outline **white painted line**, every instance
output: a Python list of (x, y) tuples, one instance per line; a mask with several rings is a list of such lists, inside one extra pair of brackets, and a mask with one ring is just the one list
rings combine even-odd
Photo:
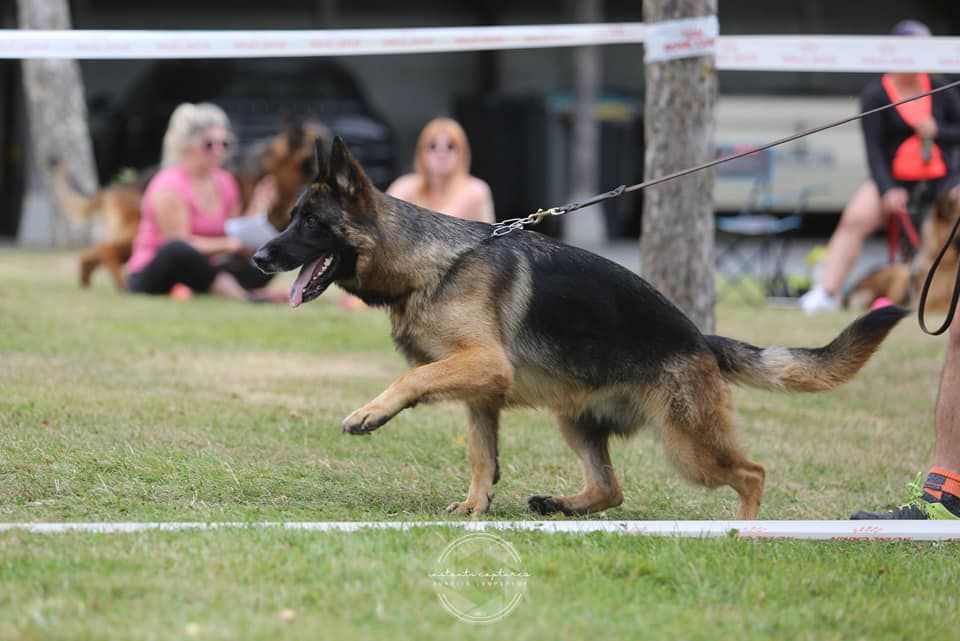
[(532, 531), (548, 533), (577, 533), (607, 532), (629, 535), (710, 538), (736, 536), (740, 538), (793, 540), (800, 539), (846, 541), (960, 541), (960, 521), (595, 521), (552, 521), (462, 521), (380, 522), (164, 522), (48, 522), (0, 523), (0, 531), (21, 531), (52, 534), (74, 532), (102, 533), (106, 534), (152, 531), (168, 531), (261, 528), (272, 528), (324, 532), (355, 532), (367, 530), (404, 530), (445, 527), (473, 531)]

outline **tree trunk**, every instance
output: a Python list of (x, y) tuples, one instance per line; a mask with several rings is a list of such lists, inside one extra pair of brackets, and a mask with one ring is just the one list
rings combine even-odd
[[(712, 170), (703, 171), (647, 189), (644, 195), (643, 230), (641, 250), (644, 277), (686, 313), (705, 332), (713, 332), (715, 295), (714, 276), (714, 222)], [(646, 98), (645, 103), (645, 179), (656, 178), (711, 159), (714, 155), (714, 112), (717, 84), (713, 55), (692, 58), (651, 62), (645, 65)], [(717, 0), (648, 0), (643, 3), (644, 23), (714, 15), (717, 11)]]
[[(599, 128), (595, 113), (595, 104), (601, 80), (601, 52), (598, 46), (576, 47), (573, 52), (574, 86), (576, 100), (572, 125), (570, 199), (577, 201), (597, 194), (600, 143)], [(600, 244), (605, 238), (605, 224), (602, 205), (595, 205), (577, 212), (575, 217), (567, 218), (565, 238), (575, 244), (590, 246)], [(576, 0), (573, 4), (576, 23), (592, 23), (601, 22), (603, 18), (603, 0)]]
[[(83, 86), (78, 64), (75, 60), (58, 59), (54, 60), (24, 60), (22, 64), (30, 131), (32, 163), (27, 170), (36, 174), (27, 184), (35, 186), (28, 195), (21, 227), (26, 226), (26, 218), (48, 215), (51, 245), (61, 247), (72, 244), (80, 239), (63, 212), (59, 210), (50, 196), (53, 192), (49, 162), (54, 159), (66, 161), (73, 178), (83, 190), (91, 192), (97, 189), (98, 183), (91, 141), (88, 128)], [(20, 29), (69, 29), (71, 25), (68, 0), (18, 0)]]

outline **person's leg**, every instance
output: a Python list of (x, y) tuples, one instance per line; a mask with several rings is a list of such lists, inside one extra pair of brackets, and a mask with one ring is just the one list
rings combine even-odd
[(935, 414), (935, 445), (932, 463), (933, 467), (960, 471), (960, 395), (958, 391), (960, 387), (960, 312), (954, 318), (948, 331), (948, 344), (946, 357), (939, 388)]
[(221, 272), (210, 264), (208, 257), (184, 241), (171, 241), (160, 248), (154, 258), (146, 267), (131, 278), (129, 286), (131, 292), (153, 294), (167, 294), (175, 283), (183, 283), (195, 292), (208, 292), (237, 300), (246, 300), (246, 292), (229, 273)]
[(852, 519), (960, 519), (960, 399), (956, 393), (960, 384), (960, 312), (954, 318), (949, 329), (947, 351), (944, 367), (941, 376), (934, 416), (935, 424), (935, 440), (932, 466), (927, 475), (922, 487), (916, 488), (916, 496), (907, 504), (886, 512), (872, 512), (860, 511), (853, 515)]
[(858, 188), (843, 212), (840, 221), (829, 242), (824, 267), (821, 286), (829, 295), (838, 298), (845, 280), (860, 254), (865, 239), (880, 227), (885, 219), (883, 214), (880, 195), (875, 183), (869, 180)]
[(260, 270), (248, 259), (237, 258), (225, 264), (222, 268), (223, 272), (230, 274), (245, 291), (247, 300), (258, 302), (268, 302), (283, 303), (288, 300), (288, 293), (269, 289), (267, 285), (274, 278), (275, 274), (266, 274)]
[(273, 279), (274, 274), (266, 274), (259, 269), (252, 263), (250, 259), (243, 259), (237, 258), (225, 264), (222, 269), (231, 274), (242, 287), (248, 290), (263, 288)]

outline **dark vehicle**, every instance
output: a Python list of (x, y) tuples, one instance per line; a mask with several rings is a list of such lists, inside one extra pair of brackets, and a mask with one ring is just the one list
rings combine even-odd
[(106, 182), (124, 167), (144, 168), (158, 163), (161, 155), (162, 139), (173, 109), (182, 102), (212, 102), (225, 109), (241, 146), (277, 134), (285, 118), (307, 119), (320, 122), (348, 143), (372, 180), (379, 188), (385, 188), (395, 176), (395, 155), (391, 128), (373, 110), (356, 82), (342, 66), (328, 59), (232, 59), (228, 60), (162, 60), (150, 65), (126, 92), (109, 105), (99, 99), (91, 103), (91, 131), (101, 181)]

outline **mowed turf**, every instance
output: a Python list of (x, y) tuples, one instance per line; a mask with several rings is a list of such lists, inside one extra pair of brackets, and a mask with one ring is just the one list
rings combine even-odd
[[(455, 404), (425, 405), (406, 411), (368, 438), (340, 434), (339, 421), (407, 369), (391, 345), (383, 311), (341, 311), (336, 290), (299, 310), (198, 298), (188, 302), (117, 294), (102, 274), (90, 292), (76, 288), (74, 255), (2, 250), (0, 262), (0, 521), (449, 520), (442, 507), (464, 497), (469, 479), (463, 409)], [(955, 593), (957, 546), (943, 545), (644, 540), (612, 536), (507, 535), (531, 572), (526, 599), (505, 621), (481, 630), (455, 620), (441, 608), (425, 573), (456, 532), (319, 534), (258, 530), (124, 535), (0, 535), (0, 638), (177, 638), (317, 638), (322, 635), (407, 638), (584, 636), (718, 638), (728, 633), (743, 638), (916, 638), (949, 634), (936, 626), (956, 604), (922, 595)], [(855, 381), (831, 393), (789, 396), (744, 389), (733, 394), (747, 452), (767, 468), (767, 489), (760, 515), (764, 519), (844, 518), (856, 508), (889, 506), (904, 495), (903, 484), (926, 465), (932, 447), (932, 410), (945, 342), (923, 336), (908, 317)], [(529, 519), (525, 498), (531, 493), (574, 493), (581, 485), (580, 466), (544, 412), (518, 409), (503, 414), (500, 455), (502, 476), (489, 519)], [(670, 469), (652, 432), (613, 445), (613, 458), (624, 487), (625, 502), (599, 519), (729, 519), (738, 503), (732, 490), (707, 491), (687, 485)], [(854, 317), (851, 313), (808, 319), (796, 312), (721, 306), (718, 332), (758, 344), (821, 346)], [(284, 607), (298, 614), (287, 624), (276, 615)]]

